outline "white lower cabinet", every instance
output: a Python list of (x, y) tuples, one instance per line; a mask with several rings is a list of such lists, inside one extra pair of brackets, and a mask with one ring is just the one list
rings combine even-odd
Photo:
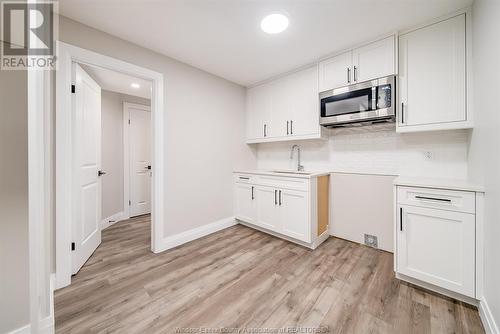
[(235, 194), (234, 204), (235, 210), (235, 217), (240, 221), (267, 232), (273, 232), (276, 236), (280, 236), (308, 247), (314, 249), (329, 236), (328, 225), (328, 203), (329, 175), (307, 178), (296, 178), (262, 175), (243, 176), (238, 173), (235, 178), (234, 190)]
[(475, 275), (475, 215), (466, 213), (419, 207), (401, 205), (400, 210), (400, 224), (398, 234), (398, 272), (470, 297), (474, 297)]
[(407, 186), (395, 184), (395, 196), (396, 200), (395, 229), (396, 246), (394, 257), (397, 277), (423, 287), (436, 290), (452, 297), (468, 301), (466, 298), (476, 299), (481, 295), (482, 257), (480, 233), (482, 229), (481, 213), (476, 211), (482, 207), (483, 192), (465, 191), (453, 189)]
[(256, 222), (256, 211), (255, 190), (255, 186), (249, 184), (241, 183), (235, 183), (235, 206), (236, 218), (251, 222)]
[[(279, 230), (279, 217), (277, 197), (278, 190), (269, 187), (257, 186), (257, 218), (254, 224), (261, 227), (275, 231)], [(250, 220), (246, 222), (252, 223)]]
[(280, 215), (279, 219), (282, 223), (282, 229), (284, 234), (305, 242), (310, 242), (310, 224), (303, 224), (308, 221), (308, 208), (309, 194), (305, 192), (283, 189), (285, 190), (280, 190)]

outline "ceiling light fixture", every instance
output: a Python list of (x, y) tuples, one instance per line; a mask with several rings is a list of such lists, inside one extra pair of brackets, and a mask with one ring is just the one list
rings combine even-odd
[(140, 87), (141, 86), (137, 83), (133, 83), (130, 85), (132, 88), (139, 89)]
[(288, 26), (289, 22), (288, 18), (284, 15), (275, 13), (277, 14), (271, 14), (265, 17), (264, 18), (261, 22), (261, 29), (265, 32), (271, 34), (275, 34), (283, 32)]

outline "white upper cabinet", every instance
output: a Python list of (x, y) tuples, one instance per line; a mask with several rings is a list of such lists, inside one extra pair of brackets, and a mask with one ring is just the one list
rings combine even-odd
[(319, 91), (321, 92), (365, 81), (396, 74), (397, 72), (396, 59), (395, 36), (391, 36), (327, 59), (319, 63)]
[(353, 50), (353, 54), (352, 58), (353, 64), (353, 68), (352, 72), (353, 78), (353, 82), (363, 82), (394, 74), (396, 73), (395, 50), (395, 36), (390, 36), (390, 37), (374, 42), (362, 47)]
[(272, 104), (271, 93), (269, 85), (264, 84), (247, 90), (247, 107), (246, 111), (247, 133), (247, 139), (251, 139), (264, 138), (268, 136)]
[(345, 86), (352, 82), (352, 52), (350, 51), (331, 58), (330, 58), (319, 63), (319, 91), (321, 92), (332, 89)]
[(290, 112), (286, 111), (286, 120), (289, 121), (289, 135), (294, 136), (316, 136), (320, 134), (319, 115), (318, 77), (317, 67), (315, 66), (308, 69), (292, 74), (290, 77), (288, 96), (289, 101), (291, 101)]
[(466, 60), (466, 13), (401, 35), (399, 39), (399, 94), (397, 131), (404, 132), (464, 128), (471, 127), (471, 118), (467, 111)]
[(277, 79), (268, 83), (247, 89), (247, 143), (252, 143), (298, 139), (311, 139), (320, 138), (322, 133), (319, 123), (318, 71), (316, 65)]

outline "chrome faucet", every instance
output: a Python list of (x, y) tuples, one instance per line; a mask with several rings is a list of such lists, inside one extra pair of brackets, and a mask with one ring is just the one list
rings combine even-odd
[(292, 146), (291, 151), (290, 158), (292, 161), (294, 153), (294, 149), (297, 148), (298, 157), (297, 164), (297, 171), (303, 171), (305, 166), (301, 165), (301, 151), (300, 146), (295, 144), (295, 145)]

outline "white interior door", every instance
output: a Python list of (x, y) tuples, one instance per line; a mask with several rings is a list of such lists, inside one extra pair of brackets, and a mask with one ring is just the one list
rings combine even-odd
[(75, 173), (74, 202), (75, 215), (72, 227), (72, 234), (74, 246), (72, 254), (72, 274), (77, 273), (101, 242), (100, 222), (101, 218), (101, 182), (98, 174), (101, 167), (101, 88), (78, 64), (74, 64), (75, 72), (75, 90), (73, 130), (74, 136), (74, 169)]
[(129, 120), (129, 179), (130, 188), (129, 193), (129, 213), (130, 217), (151, 213), (151, 162), (150, 139), (150, 130), (151, 116), (150, 107), (146, 106), (128, 104)]

